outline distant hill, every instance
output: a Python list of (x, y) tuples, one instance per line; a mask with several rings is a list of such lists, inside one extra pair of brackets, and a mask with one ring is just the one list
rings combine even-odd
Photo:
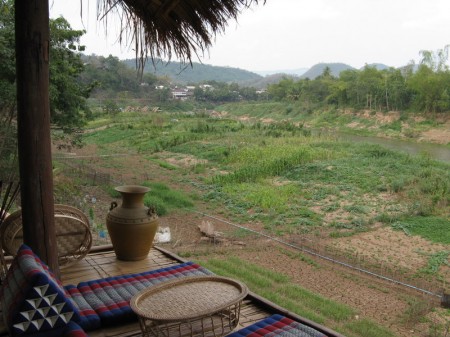
[(268, 85), (277, 83), (281, 80), (286, 77), (291, 78), (295, 81), (299, 80), (301, 78), (298, 76), (293, 75), (289, 74), (281, 73), (275, 73), (277, 74), (268, 75), (258, 80), (254, 80), (242, 83), (243, 86), (253, 87), (258, 89), (262, 89), (267, 88)]
[[(188, 64), (184, 65), (179, 62), (167, 62), (159, 60), (156, 60), (154, 64), (149, 60), (144, 68), (144, 72), (148, 72), (160, 77), (165, 76), (169, 77), (174, 82), (182, 84), (195, 83), (200, 83), (208, 81), (213, 81), (229, 83), (235, 83), (239, 84), (248, 83), (262, 79), (262, 76), (252, 72), (238, 68), (214, 66), (210, 65), (193, 62), (192, 66)], [(135, 68), (135, 59), (129, 59), (121, 61), (129, 66)]]
[(382, 71), (380, 70), (385, 70), (390, 68), (390, 67), (384, 64), (380, 63), (373, 63), (371, 64), (367, 64), (363, 67), (359, 69), (362, 70), (363, 70), (365, 66), (372, 67), (377, 68), (375, 69)]
[(256, 73), (263, 76), (268, 76), (280, 74), (294, 75), (299, 76), (303, 75), (308, 69), (309, 68), (300, 68), (296, 69), (292, 69), (278, 70), (256, 71), (254, 72)]
[(354, 69), (356, 69), (346, 64), (342, 63), (319, 63), (310, 68), (310, 69), (303, 74), (300, 78), (304, 79), (305, 78), (314, 79), (322, 74), (325, 68), (329, 67), (333, 76), (338, 77), (340, 73), (341, 72), (345, 70)]

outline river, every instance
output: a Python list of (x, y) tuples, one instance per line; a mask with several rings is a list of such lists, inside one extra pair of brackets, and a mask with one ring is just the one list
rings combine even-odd
[(332, 134), (336, 136), (341, 140), (353, 142), (364, 142), (382, 145), (383, 146), (392, 150), (402, 151), (414, 155), (426, 155), (435, 160), (442, 161), (450, 164), (450, 147), (441, 144), (425, 143), (419, 143), (396, 139), (391, 139), (372, 136), (361, 136), (350, 134), (337, 132)]

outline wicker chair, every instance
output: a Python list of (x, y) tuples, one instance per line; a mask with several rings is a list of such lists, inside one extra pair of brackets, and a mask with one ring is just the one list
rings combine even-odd
[[(55, 204), (54, 210), (55, 214), (55, 223), (58, 251), (59, 264), (61, 268), (66, 267), (84, 258), (89, 251), (92, 245), (92, 236), (89, 225), (88, 219), (83, 212), (76, 208), (67, 205)], [(0, 228), (0, 245), (6, 255), (14, 256), (23, 242), (22, 215), (21, 209), (7, 216)]]

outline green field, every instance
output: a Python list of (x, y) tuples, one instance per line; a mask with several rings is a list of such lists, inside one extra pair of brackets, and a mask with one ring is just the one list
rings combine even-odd
[[(102, 115), (90, 125), (83, 138), (86, 144), (95, 146), (97, 154), (124, 154), (137, 159), (132, 164), (122, 157), (103, 157), (98, 167), (118, 175), (124, 172), (146, 172), (139, 183), (152, 188), (145, 200), (146, 205), (155, 207), (160, 216), (179, 210), (206, 210), (238, 224), (252, 223), (267, 235), (280, 238), (306, 236), (311, 240), (332, 242), (361, 235), (382, 228), (391, 228), (406, 238), (414, 236), (422, 238), (430, 244), (415, 253), (425, 261), (423, 267), (407, 271), (394, 265), (385, 267), (413, 278), (421, 278), (447, 285), (448, 274), (441, 272), (448, 267), (449, 249), (441, 248), (450, 245), (450, 165), (432, 160), (427, 155), (413, 156), (365, 142), (344, 142), (326, 133), (314, 132), (302, 122), (312, 117), (292, 108), (288, 114), (297, 114), (295, 124), (283, 119), (285, 104), (269, 103), (256, 108), (238, 104), (224, 117), (204, 111), (176, 111), (152, 113), (121, 113), (111, 117)], [(392, 332), (368, 319), (350, 319), (359, 315), (357, 310), (320, 296), (292, 283), (291, 278), (234, 257), (211, 258), (186, 251), (186, 257), (195, 256), (201, 264), (219, 274), (241, 279), (256, 293), (300, 315), (326, 325), (348, 336), (395, 336)], [(57, 193), (76, 195), (77, 191), (66, 178), (55, 185)], [(348, 117), (333, 112), (320, 117), (324, 120), (348, 122)], [(231, 234), (240, 240), (246, 240), (247, 232), (241, 230)], [(389, 252), (369, 252), (376, 258), (368, 266), (379, 263), (378, 257)], [(317, 263), (305, 255), (301, 260), (313, 266)], [(109, 185), (104, 187), (111, 197), (118, 197)], [(420, 317), (414, 310), (414, 303), (409, 306), (414, 318)], [(271, 118), (270, 122), (262, 122), (259, 118)], [(56, 163), (56, 172), (60, 171), (61, 165)], [(344, 251), (348, 256), (354, 253)], [(241, 118), (251, 114), (251, 118)]]
[[(225, 206), (230, 214), (238, 216), (243, 221), (251, 220), (261, 222), (267, 230), (278, 233), (313, 233), (316, 228), (326, 228), (332, 238), (368, 230), (376, 223), (383, 223), (394, 228), (407, 230), (408, 234), (421, 236), (433, 242), (449, 244), (448, 229), (450, 225), (450, 165), (431, 160), (425, 156), (416, 157), (368, 143), (351, 143), (340, 141), (329, 136), (314, 135), (301, 125), (297, 126), (286, 122), (274, 122), (266, 124), (239, 121), (232, 119), (210, 117), (203, 113), (179, 113), (121, 113), (108, 125), (102, 117), (101, 124), (106, 127), (96, 130), (99, 122), (93, 122), (94, 130), (85, 136), (84, 142), (96, 144), (103, 153), (125, 152), (136, 153), (183, 180), (187, 180), (200, 189), (204, 200)], [(187, 157), (196, 159), (196, 164), (189, 167), (180, 167), (167, 160)]]

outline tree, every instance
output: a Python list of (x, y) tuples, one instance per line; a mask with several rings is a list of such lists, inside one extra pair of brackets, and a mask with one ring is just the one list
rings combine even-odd
[(448, 70), (435, 72), (428, 66), (424, 64), (421, 64), (417, 72), (408, 79), (407, 83), (408, 87), (412, 92), (414, 97), (413, 102), (414, 108), (425, 112), (444, 112), (450, 110), (450, 103), (448, 91), (450, 84), (450, 73)]
[(16, 106), (15, 69), (14, 56), (15, 58), (14, 43), (14, 12), (12, 6), (7, 6), (8, 2), (2, 1), (0, 3), (0, 57), (2, 61), (0, 63), (0, 159), (0, 180), (5, 182), (12, 179), (17, 171), (16, 163), (17, 143), (15, 127), (15, 123), (12, 123)]
[[(84, 68), (79, 52), (84, 50), (84, 46), (80, 45), (79, 39), (85, 32), (81, 30), (72, 30), (69, 23), (61, 17), (50, 21), (50, 103), (51, 123), (61, 129), (66, 133), (72, 133), (85, 124), (86, 118), (90, 118), (90, 111), (87, 105), (87, 99), (92, 88), (92, 84), (81, 84), (78, 79)], [(14, 4), (12, 0), (2, 0), (0, 7), (0, 56), (2, 60), (0, 64), (0, 108), (2, 115), (15, 108), (16, 97), (15, 80), (16, 75), (15, 58), (14, 15)]]
[(8, 113), (15, 104), (16, 97), (15, 92), (15, 66), (14, 59), (15, 55), (14, 46), (14, 15), (13, 6), (11, 6), (11, 1), (2, 0), (0, 6), (0, 55), (2, 62), (0, 62), (0, 113)]
[(72, 30), (69, 23), (64, 18), (60, 17), (54, 20), (50, 20), (50, 35), (51, 39), (50, 60), (50, 104), (51, 122), (56, 125), (67, 133), (71, 133), (84, 125), (91, 114), (90, 110), (87, 104), (87, 99), (92, 89), (92, 85), (82, 85), (78, 79), (80, 75), (84, 70), (84, 66), (79, 52), (84, 50), (84, 46), (80, 45), (79, 40), (85, 32), (81, 30)]
[(420, 64), (427, 66), (434, 71), (439, 72), (448, 70), (448, 66), (447, 63), (450, 45), (446, 45), (443, 49), (439, 49), (435, 52), (428, 50), (422, 50), (418, 53), (421, 55), (421, 59)]

